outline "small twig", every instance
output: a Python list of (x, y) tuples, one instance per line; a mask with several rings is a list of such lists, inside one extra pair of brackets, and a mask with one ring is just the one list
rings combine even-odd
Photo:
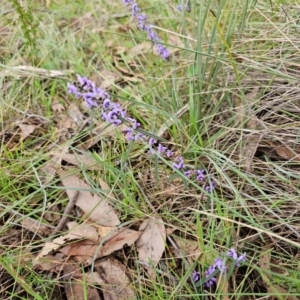
[(62, 229), (66, 222), (68, 218), (68, 217), (72, 210), (78, 197), (79, 193), (79, 191), (76, 191), (72, 198), (70, 199), (66, 207), (61, 219), (57, 225), (52, 232), (50, 236), (54, 236), (55, 235)]

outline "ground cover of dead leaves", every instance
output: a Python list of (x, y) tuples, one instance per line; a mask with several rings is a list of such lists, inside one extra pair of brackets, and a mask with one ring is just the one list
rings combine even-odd
[[(122, 223), (119, 212), (114, 209), (116, 197), (107, 183), (100, 179), (101, 189), (106, 192), (100, 195), (75, 171), (81, 168), (92, 171), (99, 169), (96, 162), (88, 153), (89, 149), (96, 145), (103, 136), (115, 137), (116, 133), (95, 119), (93, 129), (86, 139), (77, 142), (76, 146), (81, 152), (76, 154), (65, 141), (85, 130), (88, 125), (86, 115), (79, 103), (55, 97), (52, 103), (52, 110), (55, 115), (55, 133), (56, 147), (48, 149), (49, 160), (39, 171), (39, 177), (44, 185), (50, 184), (58, 176), (60, 183), (65, 188), (68, 204), (60, 210), (57, 206), (53, 208), (54, 215), (47, 212), (43, 216), (45, 223), (26, 216), (19, 224), (24, 229), (33, 233), (40, 249), (37, 253), (26, 253), (20, 257), (20, 265), (31, 263), (34, 269), (57, 281), (58, 294), (70, 299), (95, 299), (113, 300), (137, 298), (133, 279), (137, 276), (128, 262), (128, 253), (137, 252), (138, 263), (142, 268), (141, 275), (155, 281), (158, 263), (163, 266), (162, 256), (168, 254), (171, 258), (186, 257), (195, 261), (203, 254), (199, 241), (187, 238), (182, 239), (164, 224), (163, 220), (155, 214), (133, 223)], [(242, 104), (241, 99), (233, 95), (236, 128), (243, 124), (245, 116), (252, 116), (247, 121), (248, 134), (242, 136), (243, 146), (229, 155), (248, 172), (266, 173), (262, 166), (261, 156), (265, 155), (271, 159), (292, 162), (295, 171), (299, 162), (300, 150), (294, 139), (297, 134), (297, 121), (281, 117), (279, 109), (294, 113), (299, 113), (297, 89), (293, 89), (288, 82), (274, 81), (275, 88), (261, 95), (258, 86), (251, 87), (246, 95), (247, 105)], [(2, 140), (8, 149), (14, 150), (27, 140), (37, 141), (31, 146), (39, 152), (43, 143), (39, 138), (44, 135), (53, 124), (46, 118), (31, 112), (22, 116), (19, 121), (15, 121), (5, 125), (1, 135)], [(273, 247), (281, 247), (292, 253), (296, 249), (287, 249), (286, 245), (271, 241), (268, 245), (263, 245), (257, 264), (266, 272), (262, 275), (256, 274), (254, 290), (265, 292), (288, 292), (281, 285), (270, 285), (270, 278), (267, 274), (270, 270), (288, 277), (288, 273), (280, 261), (275, 261), (270, 254)], [(108, 43), (106, 47), (112, 47), (113, 61), (118, 73), (99, 70), (105, 80), (93, 79), (105, 89), (109, 89), (111, 85), (126, 81), (136, 82), (144, 80), (142, 73), (135, 76), (125, 68), (119, 54), (128, 49), (120, 47), (114, 47)], [(29, 76), (55, 78), (73, 74), (72, 71), (46, 70), (25, 65), (20, 65), (1, 72), (1, 76), (8, 78), (17, 76), (20, 80)], [(2, 245), (18, 245), (20, 237), (19, 227), (10, 229), (1, 239)], [(231, 139), (221, 140), (215, 147), (222, 152), (230, 142), (234, 146), (242, 137), (237, 133), (233, 133)], [(151, 49), (150, 43), (142, 43), (130, 50), (132, 58)], [(1, 284), (5, 287), (2, 293), (11, 288), (11, 278), (1, 269)], [(286, 236), (296, 235), (295, 239), (300, 237), (294, 232), (297, 219), (293, 219), (285, 231)], [(176, 184), (163, 192), (155, 190), (150, 191), (155, 196), (162, 194), (167, 197), (177, 189)], [(264, 103), (260, 108), (255, 107), (255, 100), (259, 97), (263, 97)], [(224, 115), (214, 123), (217, 128), (228, 117)], [(228, 199), (234, 197), (226, 186), (223, 191)], [(244, 187), (249, 195), (256, 196), (255, 192), (248, 186)], [(177, 283), (178, 279), (169, 274), (165, 274), (171, 282)], [(261, 208), (254, 203), (253, 210), (262, 215)], [(289, 101), (282, 101), (282, 95), (289, 94)], [(136, 62), (134, 60), (126, 64), (134, 68)], [(225, 295), (228, 291), (228, 285), (224, 284), (223, 291)], [(10, 86), (8, 79), (3, 90), (8, 90)], [(74, 26), (82, 26), (75, 19)], [(75, 214), (77, 221), (69, 221)], [(19, 285), (24, 289), (24, 283), (20, 280)], [(248, 232), (249, 235), (258, 236), (253, 232)], [(128, 29), (119, 27), (120, 31)], [(288, 213), (290, 208), (283, 212)]]

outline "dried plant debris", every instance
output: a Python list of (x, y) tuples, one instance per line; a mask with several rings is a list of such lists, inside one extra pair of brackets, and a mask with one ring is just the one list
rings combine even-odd
[(89, 219), (95, 222), (100, 225), (107, 226), (116, 226), (120, 224), (118, 216), (109, 203), (109, 199), (101, 197), (93, 193), (89, 185), (88, 185), (82, 180), (78, 176), (72, 175), (65, 171), (61, 170), (59, 173), (62, 183), (66, 187), (66, 191), (70, 199), (73, 198), (76, 191), (80, 191), (76, 201), (76, 205), (83, 211), (87, 219)]
[(142, 233), (139, 239), (137, 240), (136, 245), (140, 262), (142, 262), (144, 266), (147, 270), (149, 274), (152, 278), (155, 278), (155, 275), (151, 267), (156, 267), (160, 260), (162, 256), (165, 249), (166, 237), (166, 233), (165, 226), (161, 218), (147, 218), (141, 225), (139, 229)]

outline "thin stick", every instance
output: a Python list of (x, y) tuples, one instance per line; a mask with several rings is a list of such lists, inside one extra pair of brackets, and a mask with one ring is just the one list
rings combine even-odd
[(50, 236), (54, 236), (55, 235), (62, 229), (66, 222), (68, 218), (68, 217), (72, 210), (78, 197), (79, 193), (79, 191), (76, 191), (72, 198), (70, 199), (66, 207), (61, 219), (50, 235)]

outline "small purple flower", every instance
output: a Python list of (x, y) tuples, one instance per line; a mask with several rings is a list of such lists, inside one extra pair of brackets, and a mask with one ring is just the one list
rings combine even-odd
[(245, 262), (246, 260), (246, 252), (244, 253), (243, 254), (239, 256), (237, 260), (240, 262)]
[(192, 278), (195, 284), (196, 283), (200, 280), (201, 277), (200, 272), (198, 272), (194, 270), (192, 274)]
[(215, 258), (214, 264), (215, 268), (220, 269), (218, 270), (222, 273), (226, 270), (226, 266), (224, 260), (221, 258), (217, 258), (216, 260)]
[(145, 13), (141, 13), (138, 17), (138, 21), (141, 22), (145, 22), (147, 18), (147, 15)]
[(200, 170), (195, 170), (196, 175), (196, 179), (199, 181), (203, 181), (204, 179), (204, 170), (202, 170), (198, 169)]
[(212, 181), (209, 185), (205, 187), (205, 189), (207, 192), (211, 192), (217, 187), (217, 183), (216, 182)]
[(148, 142), (150, 146), (151, 146), (157, 143), (157, 140), (155, 138), (151, 137)]
[(216, 283), (217, 279), (214, 277), (211, 278), (211, 279), (204, 283), (204, 286), (209, 288), (210, 287), (214, 285)]
[(189, 170), (183, 172), (185, 176), (189, 178), (191, 176), (192, 172)]
[(227, 256), (233, 258), (235, 260), (237, 260), (238, 256), (237, 253), (233, 247), (232, 248), (231, 247), (227, 253)]
[(181, 4), (176, 7), (176, 8), (178, 11), (182, 12), (182, 5)]
[(68, 93), (71, 94), (76, 94), (78, 93), (78, 89), (75, 85), (68, 83), (67, 82)]
[(172, 164), (174, 168), (179, 170), (180, 169), (184, 168), (185, 166), (183, 159), (183, 158), (181, 155), (180, 158), (179, 156), (177, 160), (178, 162), (179, 163), (174, 163)]
[(158, 146), (157, 150), (159, 154), (163, 154), (167, 149), (168, 148), (164, 146), (160, 143)]
[(129, 4), (133, 2), (135, 0), (122, 0), (124, 4)]
[(98, 107), (98, 103), (94, 100), (95, 98), (95, 94), (91, 92), (88, 92), (84, 94), (83, 93), (83, 97), (85, 101), (87, 107), (89, 108)]
[(142, 133), (138, 132), (137, 132), (134, 137), (135, 142), (136, 141), (140, 141), (138, 140), (143, 141), (145, 140), (145, 137)]
[(111, 102), (110, 99), (105, 99), (103, 103), (103, 108), (104, 110), (108, 110), (111, 106)]
[(165, 60), (167, 60), (170, 56), (171, 54), (169, 50), (168, 49), (164, 49), (163, 53), (161, 53), (162, 58)]
[(232, 258), (235, 262), (236, 267), (237, 266), (240, 266), (240, 262), (245, 262), (246, 260), (246, 253), (241, 254), (243, 255), (238, 256), (238, 255), (234, 248), (232, 246), (232, 249), (231, 247), (227, 253), (227, 256)]
[(147, 29), (148, 38), (154, 42), (160, 41), (159, 40), (159, 38), (157, 34), (153, 29), (151, 26), (147, 26), (146, 31)]
[(213, 264), (212, 266), (208, 266), (210, 267), (205, 271), (206, 278), (209, 278), (207, 282), (204, 283), (205, 288), (206, 287), (210, 287), (213, 286), (216, 282), (217, 281), (215, 277), (211, 277), (212, 275), (216, 270), (215, 266)]
[(133, 2), (132, 3), (132, 14), (134, 17), (138, 17), (137, 16), (140, 11), (140, 9), (135, 1)]
[(130, 117), (126, 117), (126, 120), (131, 123), (133, 129), (138, 129), (136, 128), (140, 127), (140, 123), (136, 121), (138, 120), (135, 119)]
[(170, 150), (167, 150), (166, 153), (167, 157), (172, 157), (173, 155), (175, 153)]
[(129, 141), (134, 141), (135, 139), (135, 138), (131, 131), (128, 131), (126, 134), (126, 139)]
[[(191, 12), (191, 7), (190, 3), (189, 3), (184, 6), (184, 7), (187, 12)], [(184, 11), (183, 10), (183, 6), (181, 4), (177, 6), (176, 9), (180, 12)]]

